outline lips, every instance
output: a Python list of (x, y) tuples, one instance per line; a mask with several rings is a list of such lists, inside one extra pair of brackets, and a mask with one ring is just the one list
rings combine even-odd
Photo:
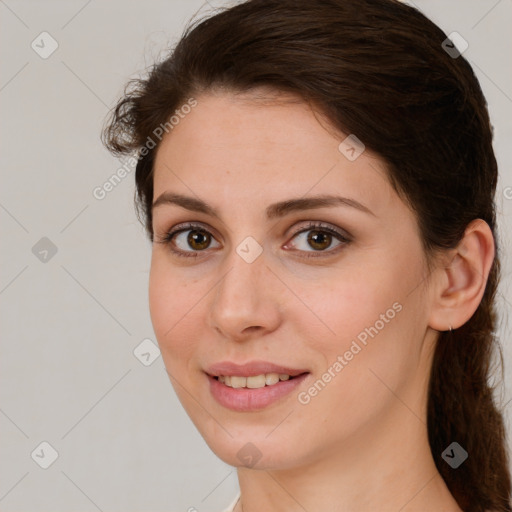
[(308, 372), (275, 384), (257, 389), (243, 388), (232, 388), (220, 382), (216, 378), (209, 375), (206, 377), (209, 383), (209, 389), (212, 397), (219, 405), (236, 412), (254, 412), (259, 411), (274, 404), (278, 404), (282, 400), (290, 399), (293, 391), (298, 389), (309, 376)]
[(225, 376), (235, 376), (248, 377), (271, 373), (284, 374), (294, 377), (305, 373), (309, 373), (308, 369), (300, 368), (294, 368), (287, 366), (280, 365), (264, 361), (253, 361), (243, 364), (238, 364), (228, 361), (224, 361), (213, 364), (204, 371), (212, 377)]
[[(253, 412), (261, 410), (273, 404), (285, 399), (307, 379), (310, 373), (307, 369), (290, 367), (263, 361), (253, 361), (243, 364), (238, 364), (228, 361), (224, 361), (209, 366), (205, 371), (209, 384), (209, 389), (212, 397), (222, 406), (237, 412)], [(261, 382), (255, 383), (256, 380), (260, 380), (262, 376), (271, 380), (270, 385), (261, 386)], [(248, 383), (247, 388), (239, 385)], [(229, 378), (229, 384), (225, 382)]]

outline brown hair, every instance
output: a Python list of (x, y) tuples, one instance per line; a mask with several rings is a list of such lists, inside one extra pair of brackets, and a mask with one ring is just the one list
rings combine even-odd
[[(249, 0), (189, 25), (168, 58), (153, 66), (147, 78), (130, 81), (103, 131), (103, 142), (116, 155), (147, 148), (140, 153), (136, 171), (136, 205), (139, 219), (141, 210), (149, 237), (153, 239), (151, 205), (153, 198), (153, 162), (159, 144), (148, 151), (148, 141), (189, 98), (219, 87), (236, 94), (266, 85), (274, 90), (298, 94), (307, 102), (320, 106), (332, 125), (347, 135), (352, 133), (386, 162), (392, 186), (416, 213), (426, 255), (458, 245), (468, 224), (477, 217), (487, 222), (496, 238), (494, 195), (497, 183), (497, 165), (492, 146), (492, 129), (485, 99), (471, 67), (463, 57), (445, 52), (447, 35), (419, 11), (396, 0)], [(500, 345), (494, 334), (496, 320), (495, 297), (499, 276), (499, 255), (497, 250), (481, 304), (468, 322), (452, 332), (440, 332), (432, 366), (428, 402), (428, 432), (432, 453), (439, 471), (460, 507), (467, 512), (492, 510), (511, 512), (511, 486), (503, 418), (494, 401), (491, 378), (494, 349), (501, 359)], [(442, 452), (455, 440), (470, 454), (467, 460), (454, 470), (441, 457)]]

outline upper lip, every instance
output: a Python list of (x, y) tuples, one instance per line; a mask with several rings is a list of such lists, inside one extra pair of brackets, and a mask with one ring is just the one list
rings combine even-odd
[(220, 375), (225, 376), (242, 376), (247, 377), (270, 373), (286, 374), (292, 376), (296, 376), (309, 371), (306, 369), (302, 369), (292, 368), (265, 361), (261, 361), (251, 361), (244, 364), (238, 364), (228, 361), (224, 361), (213, 364), (206, 369), (206, 373), (212, 376), (216, 377)]

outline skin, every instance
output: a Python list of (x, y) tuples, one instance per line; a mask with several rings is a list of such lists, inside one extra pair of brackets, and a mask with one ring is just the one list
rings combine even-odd
[[(390, 185), (383, 161), (367, 149), (354, 161), (349, 161), (337, 148), (347, 135), (338, 133), (321, 116), (293, 95), (279, 95), (280, 102), (265, 101), (254, 95), (216, 91), (197, 96), (197, 105), (160, 143), (154, 169), (154, 200), (167, 190), (201, 199), (220, 211), (220, 219), (171, 204), (157, 206), (153, 214), (154, 233), (149, 295), (151, 318), (169, 377), (184, 408), (212, 450), (225, 462), (237, 467), (242, 499), (234, 510), (301, 511), (305, 510), (460, 511), (434, 465), (428, 442), (426, 426), (427, 384), (438, 330), (455, 329), (469, 319), (480, 302), (494, 254), (492, 234), (484, 221), (475, 220), (458, 248), (441, 254), (429, 273), (415, 217)], [(230, 360), (242, 364), (255, 358), (311, 371), (298, 390), (260, 411), (235, 412), (221, 406), (212, 398), (204, 369), (217, 361)], [(307, 391), (367, 327), (372, 326), (397, 302), (402, 308), (307, 405), (298, 402), (297, 391)], [(264, 209), (273, 202), (319, 194), (338, 194), (364, 204), (373, 214), (340, 205), (290, 213), (284, 217), (267, 220)], [(187, 243), (188, 230), (173, 241), (177, 250), (200, 253), (197, 258), (173, 256), (170, 244), (158, 243), (167, 232), (184, 222), (196, 222), (211, 233), (202, 252)], [(323, 252), (306, 240), (317, 228), (295, 236), (310, 221), (319, 221), (351, 234), (348, 244), (328, 237)], [(254, 238), (264, 250), (254, 262), (248, 264), (235, 250), (248, 235)], [(244, 466), (236, 453), (250, 441), (262, 455), (253, 467)]]

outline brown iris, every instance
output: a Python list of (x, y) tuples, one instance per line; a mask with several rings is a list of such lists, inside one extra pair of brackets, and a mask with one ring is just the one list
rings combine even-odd
[(312, 246), (313, 248), (320, 249), (324, 249), (330, 246), (332, 236), (328, 233), (321, 231), (316, 231), (312, 230), (308, 235), (307, 240)]
[(210, 238), (211, 238), (209, 234), (205, 232), (197, 230), (191, 230), (187, 238), (188, 243), (193, 249), (200, 250), (207, 248), (210, 243)]

